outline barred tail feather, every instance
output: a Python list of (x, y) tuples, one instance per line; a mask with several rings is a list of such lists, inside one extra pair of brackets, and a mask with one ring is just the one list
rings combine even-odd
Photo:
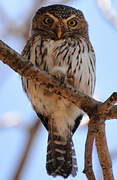
[[(60, 176), (64, 176), (62, 177), (66, 178), (71, 174), (73, 175), (71, 176), (76, 176), (77, 172), (77, 164), (75, 154), (75, 152), (72, 141), (70, 137), (67, 139), (66, 140), (63, 138), (58, 134), (56, 133), (58, 132), (54, 130), (54, 132), (50, 131), (48, 139), (47, 156), (46, 168), (49, 175), (55, 176), (59, 175)], [(52, 132), (52, 136), (51, 134)]]
[(73, 140), (72, 143), (72, 173), (71, 173), (74, 178), (77, 174), (78, 169), (77, 165), (77, 161), (74, 147)]

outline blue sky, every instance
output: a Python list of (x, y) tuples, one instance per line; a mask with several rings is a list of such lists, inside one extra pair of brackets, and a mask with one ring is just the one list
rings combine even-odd
[[(75, 7), (83, 11), (89, 25), (89, 29), (90, 39), (93, 45), (96, 55), (96, 77), (97, 75), (96, 82), (95, 95), (97, 99), (103, 101), (110, 96), (113, 91), (117, 91), (117, 55), (116, 51), (117, 45), (117, 32), (110, 23), (106, 21), (98, 7), (96, 1), (92, 0), (81, 0), (71, 3), (66, 4)], [(0, 123), (2, 123), (8, 112), (15, 112), (18, 117), (22, 120), (22, 124), (26, 124), (30, 125), (33, 121), (34, 116), (36, 116), (27, 98), (22, 89), (20, 78), (18, 74), (14, 72), (0, 61)], [(20, 158), (21, 152), (26, 141), (28, 136), (21, 126), (19, 129), (17, 126), (13, 128), (0, 128), (0, 170), (1, 168), (0, 176), (0, 180), (9, 180), (15, 170), (17, 163)], [(47, 137), (47, 133), (45, 129), (41, 128), (39, 133), (37, 135), (34, 144), (33, 149), (27, 164), (26, 168), (23, 173), (21, 180), (34, 180), (41, 179), (52, 180), (53, 178), (47, 175), (45, 167), (46, 155)], [(24, 19), (28, 14), (33, 4), (32, 0), (21, 1), (19, 0), (12, 0), (12, 5), (10, 0), (0, 0), (0, 7), (4, 7), (4, 9), (8, 11), (9, 17), (19, 20), (19, 24), (24, 24)], [(87, 130), (80, 127), (74, 136), (74, 142), (78, 160), (79, 170), (78, 176), (75, 178), (69, 177), (68, 180), (77, 179), (84, 180), (87, 178), (82, 174), (83, 169), (84, 157), (84, 150), (86, 135)], [(116, 135), (117, 123), (115, 119), (111, 121), (106, 122), (106, 131), (109, 148), (111, 153), (116, 152), (117, 148)], [(19, 37), (13, 36), (9, 37), (2, 37), (0, 32), (0, 38), (4, 41), (10, 46), (19, 52), (21, 52), (24, 45), (24, 41)], [(96, 155), (96, 151), (94, 148), (93, 161), (96, 174), (101, 173), (98, 164)], [(117, 164), (117, 160), (113, 160), (113, 167), (115, 178), (117, 178), (116, 172)], [(113, 5), (117, 10), (117, 3), (115, 0)], [(60, 177), (56, 180), (63, 180)], [(2, 32), (2, 25), (0, 27)], [(6, 81), (4, 76), (8, 79)], [(2, 21), (1, 24), (4, 24)]]

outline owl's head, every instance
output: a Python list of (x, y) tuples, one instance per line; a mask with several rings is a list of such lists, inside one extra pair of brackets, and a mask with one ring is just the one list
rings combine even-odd
[(55, 40), (64, 39), (68, 39), (69, 37), (75, 39), (82, 36), (83, 37), (88, 38), (88, 25), (86, 21), (82, 12), (81, 11), (71, 7), (63, 5), (55, 4), (57, 5), (53, 5), (49, 6), (40, 8), (36, 13), (32, 21), (32, 29), (31, 33), (34, 34), (38, 34), (44, 39), (51, 39)]

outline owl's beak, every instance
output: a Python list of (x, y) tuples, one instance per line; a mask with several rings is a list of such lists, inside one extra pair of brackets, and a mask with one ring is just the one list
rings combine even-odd
[(62, 32), (60, 27), (58, 27), (57, 31), (57, 35), (58, 39), (60, 39), (62, 35)]

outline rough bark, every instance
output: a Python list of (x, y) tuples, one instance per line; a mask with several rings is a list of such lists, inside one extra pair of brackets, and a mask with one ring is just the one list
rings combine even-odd
[(112, 180), (114, 179), (112, 169), (112, 165), (107, 145), (106, 141), (105, 128), (105, 120), (112, 119), (117, 119), (117, 106), (113, 104), (117, 103), (117, 94), (116, 92), (114, 93), (103, 103), (92, 98), (80, 92), (67, 84), (63, 84), (53, 77), (45, 72), (41, 71), (38, 69), (30, 62), (25, 59), (19, 54), (9, 47), (4, 43), (0, 40), (0, 58), (3, 62), (4, 63), (8, 65), (14, 70), (22, 76), (23, 76), (28, 79), (30, 79), (39, 83), (39, 86), (44, 88), (48, 91), (54, 93), (67, 99), (84, 111), (84, 112), (88, 114), (90, 121), (88, 127), (88, 132), (85, 149), (85, 167), (83, 172), (84, 172), (89, 180), (95, 179), (95, 177), (92, 166), (92, 150), (94, 141), (95, 139), (99, 159), (102, 169), (104, 177), (105, 180), (109, 180), (108, 179)]

